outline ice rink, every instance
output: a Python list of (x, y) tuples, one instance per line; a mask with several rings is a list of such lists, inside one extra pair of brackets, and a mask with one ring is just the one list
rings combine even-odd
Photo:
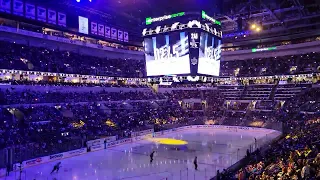
[[(188, 142), (187, 147), (179, 150), (175, 149), (175, 146), (156, 144), (148, 140), (143, 140), (98, 151), (87, 153), (83, 155), (61, 160), (62, 166), (59, 172), (50, 175), (52, 168), (58, 161), (39, 165), (23, 169), (21, 180), (118, 180), (122, 179), (135, 180), (181, 180), (207, 180), (214, 176), (217, 170), (221, 170), (227, 168), (242, 158), (245, 154), (250, 145), (255, 144), (255, 137), (260, 147), (265, 142), (272, 140), (280, 134), (280, 132), (270, 132), (266, 133), (258, 132), (233, 132), (225, 130), (209, 129), (203, 130), (192, 129), (192, 130), (176, 132), (161, 137), (180, 139)], [(12, 172), (9, 177), (0, 179), (13, 180), (19, 179), (19, 172)], [(194, 170), (193, 160), (196, 155), (198, 158), (198, 171)], [(156, 151), (153, 162), (151, 165), (149, 155), (154, 150)]]

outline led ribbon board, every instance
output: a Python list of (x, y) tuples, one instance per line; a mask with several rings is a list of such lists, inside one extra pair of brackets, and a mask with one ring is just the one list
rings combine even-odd
[(269, 47), (267, 48), (259, 48), (261, 49), (254, 48), (253, 47), (252, 52), (257, 52), (268, 51), (275, 50), (278, 48), (276, 47)]
[(212, 22), (213, 23), (221, 26), (221, 22), (217, 20), (216, 20), (213, 18), (209, 16), (204, 12), (206, 11), (202, 11), (202, 18), (205, 19), (206, 19)]
[(160, 17), (152, 18), (150, 17), (146, 18), (146, 25), (149, 25), (153, 23), (153, 22), (157, 22), (166, 20), (177, 17), (184, 16), (185, 14), (185, 12), (181, 12), (177, 13), (169, 15), (165, 15)]
[(222, 31), (215, 28), (211, 27), (206, 23), (201, 23), (201, 22), (196, 20), (192, 20), (187, 23), (183, 24), (183, 23), (176, 22), (173, 24), (169, 25), (159, 26), (156, 28), (151, 29), (153, 28), (148, 29), (148, 28), (143, 29), (142, 36), (158, 35), (158, 34), (170, 32), (175, 31), (180, 31), (185, 29), (194, 28), (201, 29), (210, 33), (221, 38), (222, 36)]

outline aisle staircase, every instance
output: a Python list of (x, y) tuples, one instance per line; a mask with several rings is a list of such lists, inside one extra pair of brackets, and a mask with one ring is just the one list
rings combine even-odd
[(219, 89), (221, 94), (228, 100), (237, 100), (241, 99), (241, 96), (245, 88), (245, 86), (219, 86), (218, 89)]
[(241, 99), (246, 100), (265, 100), (269, 99), (270, 94), (272, 90), (272, 85), (265, 84), (267, 85), (250, 85), (247, 87), (247, 91), (243, 96)]
[(273, 100), (275, 95), (275, 93), (277, 89), (279, 82), (277, 81), (276, 83), (272, 88), (269, 98), (269, 100)]
[(285, 85), (278, 85), (277, 89), (275, 90), (274, 99), (275, 100), (286, 100), (291, 98), (302, 92), (304, 90), (312, 86), (309, 84), (287, 84)]

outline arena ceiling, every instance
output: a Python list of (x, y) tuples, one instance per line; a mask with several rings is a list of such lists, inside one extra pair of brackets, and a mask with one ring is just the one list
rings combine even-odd
[(204, 10), (210, 15), (221, 21), (224, 33), (232, 33), (238, 31), (237, 20), (240, 16), (243, 20), (243, 28), (245, 31), (251, 23), (260, 23), (263, 27), (263, 33), (272, 33), (287, 32), (316, 30), (320, 25), (320, 0), (159, 0), (93, 0), (89, 4), (89, 0), (83, 0), (79, 3), (74, 0), (62, 0), (57, 4), (57, 0), (47, 0), (46, 2), (52, 5), (59, 5), (61, 7), (74, 7), (100, 16), (107, 19), (111, 23), (128, 28), (140, 34), (144, 22), (146, 17), (156, 17), (161, 15), (174, 13), (182, 11), (197, 11)]

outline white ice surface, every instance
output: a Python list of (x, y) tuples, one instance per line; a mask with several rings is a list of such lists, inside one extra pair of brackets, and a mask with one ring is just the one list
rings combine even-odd
[[(174, 180), (195, 180), (207, 180), (214, 176), (217, 170), (225, 169), (236, 162), (243, 157), (250, 144), (254, 144), (254, 137), (260, 142), (272, 139), (281, 133), (275, 133), (269, 134), (258, 132), (231, 132), (224, 130), (211, 130), (193, 130), (177, 132), (163, 136), (164, 137), (180, 139), (184, 140), (188, 142), (188, 149), (178, 151), (167, 145), (158, 145), (146, 140), (123, 145), (104, 150), (88, 153), (83, 155), (61, 160), (62, 166), (59, 172), (50, 175), (51, 170), (57, 162), (42, 164), (24, 169), (22, 173), (21, 180), (52, 180), (55, 178), (58, 180), (118, 180), (122, 179), (133, 180)], [(15, 180), (19, 179), (19, 172), (11, 172), (10, 176), (0, 180)], [(154, 150), (156, 151), (153, 164), (150, 164), (149, 154)], [(193, 160), (196, 155), (198, 158), (198, 171), (194, 170)]]

